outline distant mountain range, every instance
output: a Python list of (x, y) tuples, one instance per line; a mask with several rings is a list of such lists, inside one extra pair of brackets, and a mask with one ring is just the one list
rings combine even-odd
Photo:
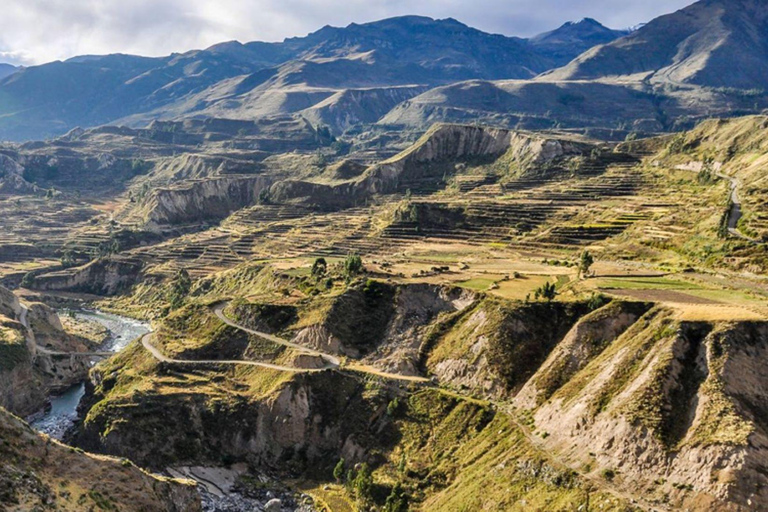
[[(597, 126), (613, 129), (639, 126), (656, 131), (672, 129), (679, 118), (693, 119), (722, 111), (763, 108), (765, 97), (759, 93), (768, 78), (768, 41), (765, 22), (768, 6), (758, 0), (703, 0), (685, 9), (657, 19), (632, 31), (610, 30), (591, 18), (527, 39), (485, 33), (454, 20), (407, 16), (340, 28), (327, 26), (307, 36), (276, 43), (222, 43), (209, 48), (156, 59), (126, 55), (88, 56), (17, 70), (0, 80), (0, 138), (14, 140), (36, 139), (60, 135), (77, 126), (87, 127), (105, 124), (144, 126), (156, 119), (205, 118), (254, 119), (277, 116), (301, 116), (315, 124), (325, 124), (338, 134), (356, 125), (395, 124), (420, 129), (439, 120), (472, 120), (524, 127)], [(750, 97), (702, 90), (693, 86), (752, 89)], [(685, 85), (687, 90), (661, 89), (659, 84)], [(623, 115), (624, 110), (642, 113), (640, 118)]]

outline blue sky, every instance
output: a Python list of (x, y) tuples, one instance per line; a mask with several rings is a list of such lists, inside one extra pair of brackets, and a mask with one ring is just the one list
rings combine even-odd
[(0, 16), (0, 61), (31, 65), (78, 55), (120, 52), (154, 56), (209, 46), (218, 42), (236, 39), (242, 41), (262, 40), (275, 41), (288, 37), (304, 35), (327, 24), (341, 26), (405, 14), (415, 14), (441, 18), (452, 17), (482, 30), (508, 35), (529, 36), (554, 28), (567, 21), (591, 17), (613, 28), (624, 28), (648, 21), (654, 17), (683, 7), (693, 0), (382, 0), (30, 0), (4, 0)]

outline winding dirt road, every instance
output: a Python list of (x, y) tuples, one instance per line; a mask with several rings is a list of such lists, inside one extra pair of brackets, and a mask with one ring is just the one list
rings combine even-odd
[(232, 327), (262, 338), (271, 342), (297, 351), (301, 353), (321, 358), (326, 363), (323, 367), (307, 369), (246, 360), (185, 360), (170, 358), (166, 356), (152, 344), (153, 332), (145, 334), (141, 340), (143, 347), (156, 359), (161, 362), (174, 364), (187, 365), (247, 365), (294, 373), (314, 373), (329, 370), (348, 370), (391, 380), (420, 383), (429, 383), (428, 378), (387, 373), (370, 366), (355, 362), (349, 363), (342, 362), (337, 356), (306, 347), (282, 338), (244, 326), (235, 322), (224, 314), (224, 310), (230, 302), (221, 302), (212, 307), (214, 314), (223, 322)]
[(154, 346), (151, 341), (155, 333), (151, 332), (144, 335), (141, 340), (143, 347), (156, 359), (161, 362), (182, 365), (195, 365), (200, 366), (223, 365), (240, 365), (261, 367), (281, 371), (296, 373), (307, 373), (320, 372), (329, 369), (335, 368), (335, 366), (329, 366), (312, 369), (305, 369), (274, 364), (255, 361), (243, 360), (192, 360), (176, 359), (167, 357)]
[(738, 178), (729, 176), (716, 171), (715, 175), (730, 182), (731, 189), (730, 200), (731, 206), (728, 215), (727, 229), (730, 235), (755, 243), (758, 243), (758, 241), (742, 233), (738, 228), (738, 223), (742, 216), (742, 204), (738, 192), (741, 187), (741, 182)]
[(335, 355), (308, 348), (285, 339), (243, 326), (233, 321), (224, 314), (224, 310), (230, 302), (222, 302), (214, 306), (214, 312), (218, 318), (228, 325), (272, 342), (281, 345), (294, 349), (307, 354), (318, 356), (331, 364), (334, 364), (336, 369), (348, 370), (375, 376), (389, 380), (423, 383), (431, 382), (427, 378), (415, 376), (410, 376), (388, 373), (358, 362), (343, 362)]

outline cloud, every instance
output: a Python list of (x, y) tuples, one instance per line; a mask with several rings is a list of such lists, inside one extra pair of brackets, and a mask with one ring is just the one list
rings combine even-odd
[(207, 47), (218, 42), (235, 39), (243, 41), (259, 40), (276, 41), (288, 37), (304, 35), (327, 24), (339, 26), (407, 14), (419, 14), (439, 18), (452, 17), (482, 30), (509, 35), (528, 36), (554, 28), (567, 21), (592, 17), (611, 27), (621, 28), (647, 21), (656, 16), (684, 6), (692, 0), (645, 0), (641, 2), (619, 2), (612, 0), (440, 0), (4, 0), (0, 28), (0, 60), (26, 65), (51, 61), (84, 54), (129, 53), (154, 56)]

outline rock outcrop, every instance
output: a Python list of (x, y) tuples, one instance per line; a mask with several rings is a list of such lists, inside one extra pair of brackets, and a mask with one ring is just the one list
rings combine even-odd
[(148, 229), (156, 229), (162, 226), (193, 224), (208, 221), (220, 220), (235, 211), (257, 203), (260, 193), (272, 184), (272, 177), (257, 175), (256, 176), (222, 177), (199, 180), (191, 180), (177, 186), (155, 190), (142, 207), (145, 212), (143, 221)]
[(5, 155), (0, 154), (0, 195), (30, 194), (40, 192), (38, 187), (24, 179), (23, 175), (24, 171), (24, 167), (16, 161)]
[(55, 312), (43, 304), (23, 305), (14, 294), (5, 288), (0, 287), (0, 406), (20, 415), (28, 415), (43, 409), (50, 394), (62, 391), (76, 383), (86, 379), (90, 365), (87, 358), (55, 354), (55, 352), (83, 352), (88, 350), (85, 341), (65, 332)]
[(141, 275), (143, 264), (116, 258), (102, 258), (93, 261), (83, 266), (43, 274), (35, 277), (31, 286), (38, 290), (49, 291), (62, 290), (103, 295), (112, 295), (126, 290), (138, 281)]

